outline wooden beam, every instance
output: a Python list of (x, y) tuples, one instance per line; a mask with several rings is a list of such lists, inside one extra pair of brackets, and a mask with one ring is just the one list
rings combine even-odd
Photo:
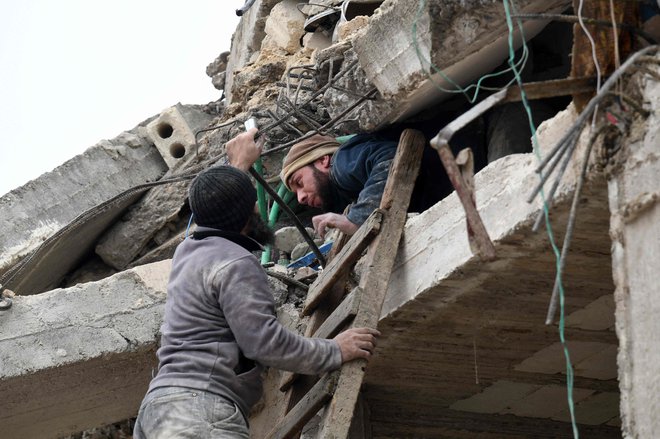
[[(361, 278), (360, 285), (363, 292), (359, 310), (352, 325), (354, 327), (377, 327), (384, 298), (405, 222), (410, 198), (419, 169), (423, 148), (426, 141), (422, 134), (413, 130), (405, 130), (402, 134), (397, 151), (381, 202), (381, 209), (386, 210), (380, 232), (370, 247), (366, 257), (368, 269)], [(320, 437), (325, 439), (347, 437), (366, 368), (366, 360), (356, 360), (343, 365), (336, 392), (337, 396), (328, 407), (328, 411), (321, 425)]]
[[(523, 87), (528, 100), (542, 99), (559, 96), (564, 96), (585, 93), (591, 93), (595, 90), (596, 82), (595, 77), (586, 77), (582, 78), (571, 78), (534, 82), (523, 83)], [(509, 86), (505, 97), (500, 104), (512, 102), (518, 102), (522, 100), (520, 87), (516, 86)]]
[(327, 295), (330, 291), (333, 284), (345, 274), (349, 272), (367, 247), (380, 230), (383, 213), (379, 210), (375, 210), (348, 242), (347, 244), (327, 266), (311, 286), (302, 312), (304, 316), (310, 315), (312, 312)]
[[(634, 41), (631, 32), (618, 27), (615, 34), (613, 28), (587, 24), (585, 26), (594, 41), (596, 58), (601, 75), (605, 77), (611, 74), (615, 69), (619, 61), (624, 61), (632, 51)], [(613, 13), (616, 23), (636, 23), (639, 6), (637, 2), (619, 1), (612, 2), (614, 11), (610, 10), (610, 0), (589, 0), (582, 3), (581, 15), (590, 19), (611, 21)], [(571, 58), (572, 63), (570, 76), (576, 78), (597, 75), (597, 69), (594, 59), (591, 42), (580, 25), (576, 23), (573, 27), (574, 38)], [(582, 111), (593, 95), (593, 92), (572, 94), (578, 112)], [(578, 11), (580, 4), (579, 0), (573, 0), (574, 11)]]

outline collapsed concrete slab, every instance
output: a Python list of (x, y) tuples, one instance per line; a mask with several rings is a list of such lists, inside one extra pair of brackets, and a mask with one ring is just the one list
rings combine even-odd
[[(460, 437), (468, 431), (468, 435), (493, 434), (499, 437), (535, 436), (541, 428), (554, 437), (573, 437), (566, 403), (565, 362), (556, 327), (542, 324), (556, 272), (554, 256), (544, 233), (530, 230), (542, 206), (538, 200), (529, 205), (525, 200), (538, 178), (534, 171), (538, 161), (533, 154), (509, 156), (488, 166), (476, 176), (477, 206), (497, 250), (497, 260), (485, 264), (471, 253), (467, 237), (464, 211), (455, 193), (407, 222), (379, 324), (381, 333), (376, 354), (368, 366), (364, 395), (371, 414), (371, 426), (376, 437)], [(575, 368), (575, 400), (579, 430), (588, 436), (619, 437), (615, 354), (617, 345), (610, 315), (595, 316), (590, 311), (613, 292), (609, 259), (607, 188), (602, 173), (590, 172), (565, 277), (567, 301), (565, 314), (573, 316), (567, 334)], [(579, 169), (575, 163), (567, 173), (550, 210), (556, 238), (561, 241)], [(544, 152), (572, 124), (576, 116), (572, 107), (539, 129)], [(265, 415), (256, 414), (250, 423), (259, 436), (273, 427)], [(583, 330), (583, 319), (591, 330)]]
[(122, 420), (135, 415), (156, 364), (155, 352), (165, 299), (165, 289), (169, 273), (170, 261), (164, 261), (123, 272), (101, 281), (37, 295), (15, 298), (13, 307), (0, 313), (0, 393), (4, 402), (0, 420), (4, 437), (22, 437), (57, 438), (89, 428)]
[(67, 274), (76, 268), (91, 250), (98, 237), (120, 216), (125, 209), (139, 199), (151, 185), (147, 184), (134, 187), (84, 212), (41, 243), (24, 258), (4, 273), (0, 279), (3, 286), (23, 295), (37, 294), (57, 287)]
[[(352, 82), (360, 84), (362, 74), (380, 93), (379, 101), (365, 103), (359, 111), (359, 125), (362, 130), (372, 130), (388, 123), (401, 121), (453, 94), (441, 90), (455, 90), (458, 85), (464, 87), (495, 68), (509, 56), (508, 33), (505, 12), (500, 1), (474, 1), (455, 3), (432, 1), (422, 3), (423, 7), (417, 2), (385, 1), (369, 20), (368, 24), (351, 43), (361, 67), (355, 72), (356, 79), (346, 78), (343, 85), (353, 90)], [(542, 1), (526, 0), (517, 4), (520, 13), (558, 13), (570, 6), (572, 2), (565, 0)], [(543, 21), (530, 21), (523, 24), (525, 39), (531, 39), (548, 23)], [(333, 116), (341, 113), (353, 103), (355, 99), (334, 100), (330, 109)], [(514, 33), (514, 49), (520, 48), (522, 38), (517, 28)], [(361, 87), (357, 92), (364, 93), (368, 87)]]
[(151, 189), (139, 202), (130, 208), (123, 217), (123, 221), (116, 222), (103, 234), (95, 248), (95, 252), (101, 257), (106, 264), (119, 270), (126, 268), (140, 253), (160, 230), (169, 229), (168, 224), (175, 223), (182, 219), (180, 215), (186, 199), (189, 180)]
[(166, 165), (147, 137), (142, 125), (111, 140), (104, 140), (49, 172), (0, 198), (0, 255), (0, 273), (5, 271), (80, 214), (133, 186), (158, 179), (167, 171)]

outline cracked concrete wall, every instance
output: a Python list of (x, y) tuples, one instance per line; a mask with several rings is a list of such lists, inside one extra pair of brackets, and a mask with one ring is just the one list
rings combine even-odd
[(17, 296), (11, 309), (0, 313), (0, 393), (3, 397), (3, 409), (0, 416), (3, 437), (25, 437), (54, 438), (134, 416), (151, 377), (151, 370), (156, 364), (155, 350), (163, 311), (170, 261), (163, 261), (120, 273), (100, 281), (32, 296)]

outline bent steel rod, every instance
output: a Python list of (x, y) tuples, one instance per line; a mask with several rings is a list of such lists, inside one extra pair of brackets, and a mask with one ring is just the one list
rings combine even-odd
[(473, 201), (472, 196), (459, 169), (454, 156), (449, 146), (449, 141), (455, 133), (501, 101), (505, 98), (508, 89), (503, 89), (487, 98), (447, 125), (430, 141), (431, 146), (437, 151), (449, 178), (464, 208), (469, 226), (474, 234), (474, 241), (477, 247), (479, 256), (484, 260), (488, 261), (495, 259), (495, 248), (490, 238)]

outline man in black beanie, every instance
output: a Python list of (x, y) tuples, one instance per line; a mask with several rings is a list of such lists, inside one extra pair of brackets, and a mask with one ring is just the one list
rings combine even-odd
[(173, 438), (249, 438), (247, 419), (251, 408), (260, 398), (262, 391), (262, 373), (265, 365), (304, 374), (319, 374), (339, 368), (343, 362), (370, 357), (378, 331), (365, 328), (348, 329), (331, 340), (306, 338), (287, 330), (276, 319), (274, 301), (268, 285), (265, 272), (252, 252), (260, 250), (273, 235), (255, 212), (256, 192), (247, 174), (241, 170), (228, 166), (217, 166), (202, 172), (192, 183), (189, 190), (189, 202), (197, 228), (191, 237), (179, 245), (173, 258), (160, 347), (157, 353), (159, 361), (158, 370), (141, 405), (134, 432), (135, 439)]

